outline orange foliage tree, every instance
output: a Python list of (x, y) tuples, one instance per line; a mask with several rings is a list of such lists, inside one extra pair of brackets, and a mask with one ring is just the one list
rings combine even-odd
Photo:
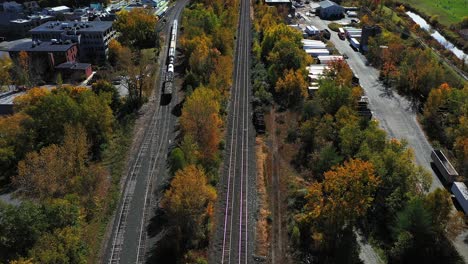
[(323, 182), (311, 184), (308, 189), (308, 193), (306, 197), (307, 203), (305, 207), (305, 213), (301, 218), (313, 226), (313, 232), (318, 234), (317, 237), (328, 239), (337, 234), (347, 225), (352, 225), (359, 218), (364, 216), (372, 203), (375, 192), (381, 180), (375, 175), (374, 166), (369, 162), (356, 159), (351, 159), (342, 166), (336, 167), (332, 170), (325, 173)]

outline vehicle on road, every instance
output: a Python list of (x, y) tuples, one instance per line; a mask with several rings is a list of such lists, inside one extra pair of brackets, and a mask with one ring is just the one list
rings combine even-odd
[(339, 37), (341, 40), (345, 40), (345, 35), (346, 35), (344, 30), (341, 26), (338, 30), (338, 33), (337, 33)]
[(443, 176), (447, 183), (453, 183), (458, 176), (458, 173), (450, 162), (441, 150), (435, 149), (434, 149), (431, 154), (431, 158), (433, 163), (440, 173)]
[(360, 44), (358, 40), (354, 38), (350, 38), (349, 43), (350, 41), (350, 46), (354, 49), (352, 50), (359, 51)]
[(468, 214), (468, 189), (466, 185), (462, 182), (454, 182), (451, 188), (451, 191), (458, 203), (466, 214)]
[(329, 30), (328, 29), (324, 29), (322, 32), (322, 37), (329, 40), (331, 36), (331, 34)]

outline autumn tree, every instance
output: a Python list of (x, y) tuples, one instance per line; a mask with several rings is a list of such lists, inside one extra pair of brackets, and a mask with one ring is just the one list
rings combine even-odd
[(281, 99), (281, 103), (288, 107), (297, 108), (302, 106), (302, 102), (307, 96), (307, 84), (306, 80), (301, 71), (288, 70), (285, 73), (284, 77), (279, 79), (276, 84), (275, 89)]
[(336, 251), (340, 246), (342, 240), (348, 238), (350, 231), (354, 225), (356, 220), (365, 216), (371, 205), (380, 180), (376, 175), (372, 163), (355, 159), (351, 159), (342, 166), (337, 167), (325, 173), (323, 182), (315, 182), (310, 185), (306, 197), (306, 204), (303, 209), (303, 213), (296, 216), (303, 226), (302, 232), (311, 232), (312, 242), (312, 248), (319, 249), (324, 252), (325, 258), (331, 261), (330, 258), (335, 259)]
[(213, 209), (213, 204), (216, 199), (216, 191), (207, 182), (204, 170), (193, 165), (189, 165), (176, 173), (174, 179), (172, 180), (170, 189), (165, 193), (161, 205), (167, 213), (168, 217), (177, 229), (179, 239), (179, 243), (186, 246), (191, 245), (198, 245), (204, 238), (207, 233), (207, 229), (206, 222), (207, 218), (211, 217)]
[(213, 161), (217, 156), (219, 143), (221, 139), (221, 133), (220, 128), (222, 124), (222, 121), (219, 115), (220, 106), (218, 100), (218, 96), (216, 92), (209, 88), (202, 87), (196, 89), (187, 99), (184, 105), (180, 119), (180, 123), (184, 134), (191, 136), (196, 143), (199, 151), (200, 158), (206, 161)]
[(31, 86), (30, 65), (30, 60), (29, 55), (26, 51), (22, 51), (18, 53), (17, 63), (15, 63), (15, 67), (14, 71), (16, 76), (15, 78), (17, 86), (18, 85), (24, 85)]
[(33, 89), (24, 96), (19, 97), (15, 102), (15, 107), (32, 118), (23, 126), (30, 131), (30, 135), (33, 141), (34, 150), (37, 150), (44, 146), (52, 144), (58, 144), (62, 141), (64, 134), (64, 129), (66, 124), (76, 125), (81, 124), (85, 127), (90, 140), (93, 158), (99, 159), (102, 145), (107, 142), (112, 131), (113, 117), (111, 108), (109, 106), (111, 102), (110, 96), (105, 94), (97, 95), (91, 91), (84, 88), (65, 86), (59, 89), (55, 89), (48, 93), (46, 89)]
[(88, 215), (92, 215), (93, 211), (99, 208), (100, 204), (107, 192), (109, 185), (107, 173), (99, 165), (88, 164), (88, 154), (89, 148), (86, 137), (86, 133), (83, 127), (75, 127), (67, 126), (65, 129), (65, 137), (62, 145), (52, 145), (43, 148), (38, 152), (32, 152), (27, 154), (25, 159), (19, 162), (18, 167), (18, 175), (13, 178), (13, 183), (28, 197), (44, 200), (52, 198), (62, 198), (71, 193), (77, 193), (81, 198), (81, 203), (85, 206)]
[(156, 30), (156, 26), (158, 19), (150, 9), (136, 8), (127, 11), (123, 10), (118, 13), (116, 21), (113, 23), (116, 30), (122, 33), (119, 38), (120, 42), (125, 45), (133, 47), (137, 49), (150, 48), (158, 46), (158, 35)]
[(8, 85), (10, 85), (12, 81), (10, 71), (12, 67), (12, 62), (10, 58), (7, 56), (5, 55), (0, 57), (0, 91), (4, 90), (3, 89), (3, 86)]
[(124, 48), (121, 43), (117, 40), (115, 39), (111, 39), (108, 44), (109, 52), (108, 59), (111, 64), (111, 65), (115, 66), (117, 63), (120, 56), (122, 56), (122, 53)]
[(44, 233), (35, 245), (30, 252), (30, 256), (37, 262), (46, 264), (65, 263), (86, 263), (87, 246), (81, 238), (80, 229), (75, 227), (66, 227), (62, 229), (57, 229), (51, 233)]
[(22, 123), (26, 121), (29, 117), (21, 113), (8, 116), (0, 117), (0, 177), (4, 177), (8, 179), (15, 173), (16, 167), (17, 162), (27, 153), (24, 152), (28, 151), (27, 145), (28, 139)]

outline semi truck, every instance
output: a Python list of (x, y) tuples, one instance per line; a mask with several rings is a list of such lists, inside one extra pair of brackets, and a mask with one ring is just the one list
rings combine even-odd
[(441, 150), (434, 149), (431, 154), (431, 158), (434, 164), (442, 176), (443, 176), (447, 183), (453, 183), (458, 176), (458, 173)]
[(360, 44), (358, 40), (354, 38), (350, 38), (350, 40), (349, 41), (351, 46), (354, 50), (359, 51)]

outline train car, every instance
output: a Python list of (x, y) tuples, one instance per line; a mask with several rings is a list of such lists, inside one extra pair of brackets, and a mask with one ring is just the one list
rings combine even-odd
[(169, 47), (167, 58), (167, 68), (166, 72), (162, 91), (161, 102), (163, 104), (168, 104), (171, 100), (173, 91), (174, 69), (175, 60), (176, 56), (177, 36), (178, 24), (177, 20), (174, 20), (170, 34), (170, 38)]

